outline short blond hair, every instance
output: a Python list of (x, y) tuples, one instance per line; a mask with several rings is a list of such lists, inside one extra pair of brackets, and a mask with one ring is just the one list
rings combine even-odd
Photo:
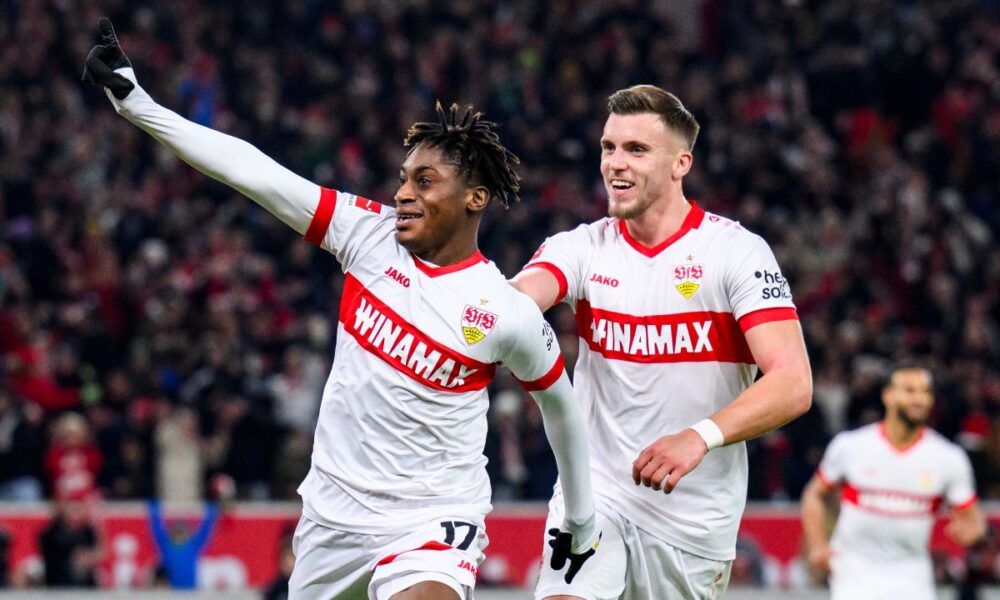
[(611, 95), (608, 100), (608, 109), (610, 114), (630, 114), (653, 113), (659, 115), (668, 129), (679, 134), (686, 143), (688, 151), (693, 150), (700, 129), (700, 125), (692, 114), (675, 95), (656, 86), (644, 84), (634, 86), (620, 90)]

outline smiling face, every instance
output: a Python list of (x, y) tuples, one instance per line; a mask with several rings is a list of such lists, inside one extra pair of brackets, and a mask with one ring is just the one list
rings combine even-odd
[(611, 113), (606, 122), (601, 140), (602, 156), (600, 168), (609, 200), (609, 216), (625, 219), (633, 219), (644, 213), (649, 207), (667, 197), (671, 188), (675, 186), (679, 188), (682, 178), (690, 170), (692, 157), (680, 135), (669, 130), (660, 116), (654, 113), (622, 114)]
[(479, 217), (489, 198), (488, 192), (482, 186), (472, 186), (438, 147), (419, 144), (407, 157), (400, 170), (400, 186), (395, 196), (397, 239), (402, 246), (421, 259), (440, 265), (449, 264), (465, 258), (474, 251)]
[(911, 429), (916, 429), (925, 425), (930, 417), (933, 404), (932, 378), (927, 370), (914, 368), (898, 370), (891, 377), (889, 384), (883, 391), (883, 402), (886, 408), (887, 418), (898, 420)]

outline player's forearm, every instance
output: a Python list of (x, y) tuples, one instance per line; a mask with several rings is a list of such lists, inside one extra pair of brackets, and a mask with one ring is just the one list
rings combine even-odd
[(803, 373), (792, 370), (775, 369), (765, 374), (742, 393), (731, 403), (710, 417), (724, 434), (725, 445), (751, 439), (773, 430), (793, 420), (808, 410), (811, 403), (812, 389), (811, 379), (808, 372)]
[(596, 531), (593, 497), (590, 474), (589, 454), (585, 426), (579, 407), (573, 395), (572, 386), (564, 373), (557, 382), (545, 390), (531, 393), (541, 409), (545, 431), (554, 453), (560, 476), (560, 481), (565, 502), (567, 524), (573, 531), (574, 536), (580, 536), (582, 541)]
[(320, 188), (315, 184), (291, 172), (247, 142), (189, 121), (156, 103), (137, 83), (131, 69), (120, 69), (119, 73), (136, 83), (136, 88), (122, 101), (108, 94), (117, 111), (131, 122), (148, 133), (183, 160), (201, 172), (236, 189), (256, 202), (300, 233), (304, 233), (308, 227), (320, 197)]
[(816, 482), (812, 481), (805, 489), (802, 496), (801, 506), (803, 530), (804, 536), (809, 548), (815, 548), (827, 545), (828, 541), (825, 525), (828, 519), (826, 499), (816, 488)]

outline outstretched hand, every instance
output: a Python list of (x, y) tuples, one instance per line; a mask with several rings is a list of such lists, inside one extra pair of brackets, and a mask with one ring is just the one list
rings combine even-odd
[(568, 561), (569, 565), (563, 578), (567, 584), (571, 583), (586, 561), (595, 554), (600, 543), (601, 535), (597, 535), (597, 540), (583, 552), (573, 553), (573, 534), (556, 528), (552, 528), (547, 531), (550, 537), (549, 546), (553, 548), (550, 564), (552, 569), (558, 571), (564, 568)]
[(123, 100), (135, 87), (133, 83), (119, 73), (114, 72), (118, 69), (131, 67), (131, 63), (120, 47), (119, 41), (110, 20), (103, 16), (99, 22), (99, 28), (102, 38), (101, 44), (94, 47), (88, 54), (81, 80), (106, 88), (119, 100)]
[(701, 462), (708, 450), (706, 443), (697, 432), (691, 429), (685, 429), (679, 433), (662, 437), (643, 450), (633, 464), (632, 477), (636, 485), (641, 485), (669, 494), (681, 479)]

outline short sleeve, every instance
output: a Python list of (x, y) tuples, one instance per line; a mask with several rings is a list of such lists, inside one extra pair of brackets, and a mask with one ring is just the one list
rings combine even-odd
[(580, 299), (584, 288), (584, 279), (592, 246), (586, 226), (582, 225), (573, 230), (557, 234), (546, 239), (522, 270), (532, 268), (542, 268), (553, 274), (559, 284), (559, 293), (555, 303), (565, 301), (572, 306)]
[(354, 263), (378, 242), (392, 239), (394, 233), (394, 220), (395, 210), (388, 206), (348, 193), (322, 187), (319, 203), (304, 237), (306, 241), (323, 248), (335, 255), (346, 273)]
[(739, 241), (732, 253), (734, 259), (728, 262), (729, 267), (726, 276), (726, 289), (733, 314), (744, 332), (757, 325), (766, 322), (786, 320), (797, 320), (797, 314), (788, 282), (783, 275), (771, 249), (761, 237), (751, 234)]
[(520, 317), (512, 330), (500, 360), (507, 367), (527, 392), (545, 390), (558, 380), (565, 370), (563, 358), (553, 329), (545, 320), (536, 305), (526, 296), (515, 292)]
[(842, 482), (846, 476), (846, 470), (848, 462), (847, 451), (847, 439), (843, 432), (834, 437), (825, 452), (817, 470), (817, 475), (822, 482), (828, 487), (832, 487)]
[(962, 450), (955, 448), (950, 475), (945, 493), (948, 504), (952, 507), (958, 509), (966, 508), (975, 502), (977, 497), (972, 467), (967, 455)]

